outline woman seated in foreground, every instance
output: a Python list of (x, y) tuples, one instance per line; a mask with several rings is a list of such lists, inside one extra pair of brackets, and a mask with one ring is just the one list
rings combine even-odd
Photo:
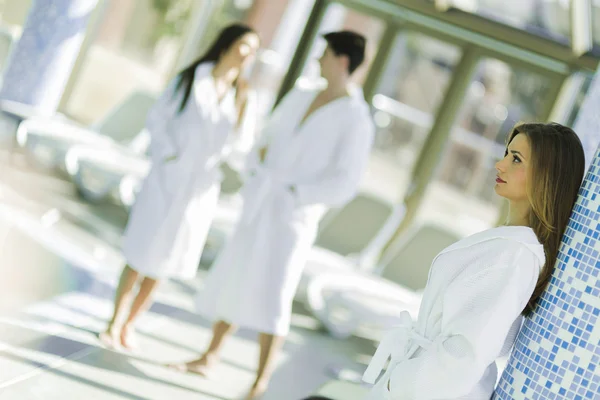
[[(530, 314), (550, 281), (563, 235), (580, 188), (584, 172), (584, 153), (580, 140), (571, 129), (558, 124), (533, 123), (516, 126), (509, 135), (504, 158), (497, 163), (496, 193), (508, 201), (510, 208), (505, 225), (473, 235), (446, 248), (434, 259), (420, 308), (418, 320), (414, 322), (406, 311), (401, 314), (400, 326), (385, 336), (364, 375), (365, 382), (376, 383), (365, 400), (491, 399), (498, 376), (495, 360), (509, 352), (515, 341), (523, 316)], [(391, 362), (383, 375), (378, 379), (389, 357)]]

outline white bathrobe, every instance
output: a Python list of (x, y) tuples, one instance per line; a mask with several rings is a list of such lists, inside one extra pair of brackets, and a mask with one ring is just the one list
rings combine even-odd
[[(263, 133), (262, 142), (268, 143), (268, 151), (264, 164), (257, 161), (242, 190), (244, 204), (241, 216), (232, 236), (214, 263), (196, 300), (198, 312), (212, 320), (222, 320), (259, 332), (282, 336), (288, 333), (293, 299), (308, 253), (315, 239), (319, 222), (328, 207), (343, 205), (354, 197), (369, 156), (374, 134), (374, 129), (368, 105), (359, 89), (354, 90), (351, 97), (338, 99), (314, 111), (303, 124), (299, 124), (318, 93), (318, 89), (295, 89), (288, 94), (274, 112)], [(290, 189), (290, 185), (295, 185), (295, 193)]]
[[(499, 227), (482, 232), (457, 242), (441, 252), (433, 261), (417, 321), (413, 323), (408, 312), (402, 312), (399, 326), (385, 335), (363, 378), (370, 383), (375, 382), (389, 356), (391, 360), (388, 369), (377, 382), (366, 400), (489, 400), (493, 393), (498, 373), (495, 360), (508, 354), (513, 345), (522, 321), (521, 313), (530, 298), (545, 260), (543, 248), (532, 230), (526, 227)], [(389, 381), (391, 391), (386, 389)]]
[[(210, 225), (215, 212), (220, 191), (221, 172), (220, 163), (228, 157), (235, 158), (235, 165), (241, 168), (239, 154), (252, 149), (255, 120), (254, 103), (250, 100), (240, 129), (236, 130), (237, 112), (235, 105), (235, 92), (231, 91), (219, 102), (212, 74), (213, 63), (205, 63), (197, 67), (192, 89), (186, 107), (179, 113), (182, 96), (181, 91), (174, 93), (176, 78), (168, 87), (149, 112), (146, 129), (150, 132), (152, 167), (133, 206), (123, 240), (123, 252), (128, 264), (142, 275), (157, 279), (168, 278), (190, 279), (195, 276)], [(174, 161), (166, 161), (170, 156), (177, 156)]]

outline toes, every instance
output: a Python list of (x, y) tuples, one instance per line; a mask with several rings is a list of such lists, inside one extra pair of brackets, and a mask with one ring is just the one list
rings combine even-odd
[(98, 338), (103, 345), (108, 348), (114, 348), (116, 344), (115, 336), (111, 333), (107, 331), (99, 334)]

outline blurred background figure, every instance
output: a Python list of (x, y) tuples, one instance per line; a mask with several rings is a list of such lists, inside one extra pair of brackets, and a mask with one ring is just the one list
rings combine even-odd
[(224, 340), (241, 326), (259, 332), (260, 354), (257, 376), (247, 400), (259, 399), (265, 392), (291, 322), (292, 301), (310, 249), (316, 238), (319, 222), (329, 207), (342, 207), (355, 196), (370, 153), (374, 129), (362, 91), (350, 85), (350, 77), (364, 61), (365, 38), (355, 32), (343, 31), (323, 35), (328, 45), (319, 61), (327, 87), (299, 88), (289, 93), (277, 107), (263, 132), (258, 148), (258, 157), (242, 190), (244, 203), (239, 222), (211, 269), (196, 300), (199, 313), (214, 321), (213, 336), (205, 353), (199, 359), (173, 366), (179, 370), (206, 376), (219, 359)]
[[(100, 335), (102, 342), (109, 346), (119, 345), (129, 349), (133, 346), (132, 337), (134, 324), (138, 316), (150, 306), (152, 295), (160, 281), (169, 278), (191, 279), (195, 276), (208, 231), (217, 206), (220, 186), (220, 163), (227, 154), (239, 150), (238, 142), (251, 142), (256, 124), (245, 121), (254, 119), (255, 115), (248, 112), (248, 86), (240, 75), (252, 60), (259, 46), (258, 35), (245, 25), (232, 25), (225, 28), (206, 54), (181, 72), (169, 86), (150, 111), (147, 126), (151, 139), (152, 167), (134, 204), (124, 236), (123, 251), (127, 264), (122, 272), (116, 294), (114, 312), (106, 332)], [(139, 292), (133, 297), (135, 284), (139, 282)], [(131, 310), (127, 310), (132, 299)]]

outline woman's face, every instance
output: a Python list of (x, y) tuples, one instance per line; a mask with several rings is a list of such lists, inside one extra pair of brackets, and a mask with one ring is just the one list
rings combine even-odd
[(254, 59), (259, 48), (260, 42), (257, 34), (253, 33), (247, 33), (235, 41), (231, 47), (223, 54), (221, 61), (226, 63), (232, 67), (238, 68), (241, 70), (251, 64)]
[(511, 201), (516, 202), (528, 201), (527, 194), (528, 180), (530, 176), (531, 161), (531, 148), (528, 138), (524, 134), (518, 133), (513, 139), (508, 146), (504, 158), (496, 163), (497, 176), (495, 190), (497, 194)]

